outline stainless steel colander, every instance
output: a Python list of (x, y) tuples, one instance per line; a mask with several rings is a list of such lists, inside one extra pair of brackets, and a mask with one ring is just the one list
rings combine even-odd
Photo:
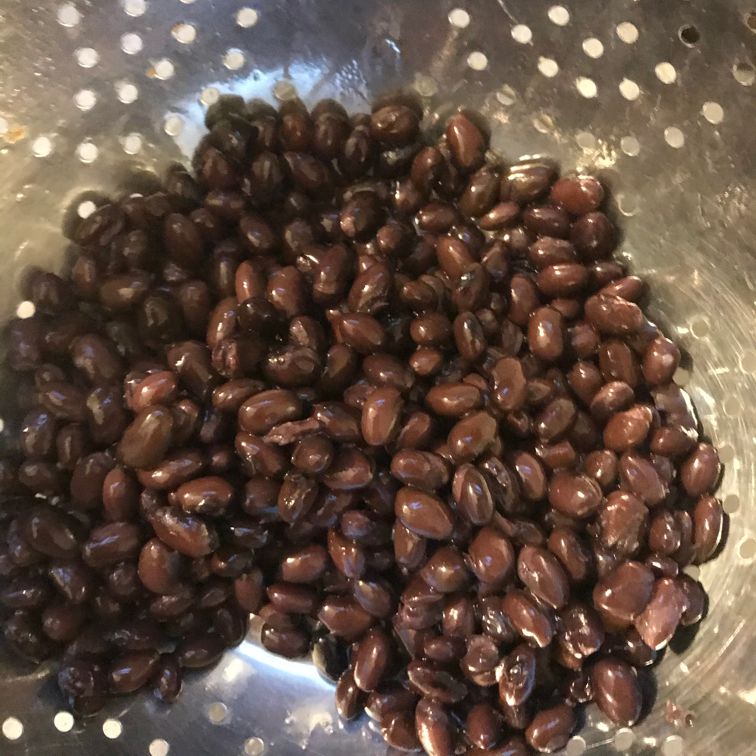
[[(691, 645), (673, 644), (658, 669), (655, 711), (635, 728), (616, 730), (592, 710), (586, 728), (570, 740), (565, 753), (756, 754), (756, 572), (756, 511), (751, 506), (756, 487), (756, 192), (755, 90), (756, 2), (749, 0), (556, 0), (323, 0), (78, 0), (0, 0), (0, 307), (7, 318), (19, 304), (19, 281), (29, 265), (60, 269), (66, 252), (61, 227), (92, 211), (102, 196), (147, 186), (170, 161), (185, 159), (201, 135), (204, 110), (224, 91), (267, 98), (337, 98), (356, 109), (384, 90), (410, 86), (424, 98), (430, 127), (460, 104), (477, 108), (492, 119), (494, 147), (508, 159), (541, 152), (559, 158), (564, 168), (596, 171), (612, 189), (624, 233), (622, 250), (633, 270), (652, 282), (652, 315), (689, 354), (676, 379), (687, 386), (727, 467), (720, 493), (730, 518), (728, 543), (719, 559), (702, 567), (699, 575), (710, 596), (709, 614)], [(0, 658), (0, 754), (277, 754), (384, 754), (387, 748), (364, 720), (344, 725), (335, 714), (332, 690), (309, 664), (270, 656), (251, 637), (211, 672), (191, 677), (178, 703), (166, 708), (146, 695), (112, 701), (100, 716), (82, 725), (64, 711), (48, 672), (7, 657)]]

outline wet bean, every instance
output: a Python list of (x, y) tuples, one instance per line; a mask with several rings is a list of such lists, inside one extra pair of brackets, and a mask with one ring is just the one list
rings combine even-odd
[(416, 488), (405, 486), (397, 492), (395, 500), (395, 510), (397, 518), (405, 527), (418, 535), (435, 540), (447, 540), (453, 532), (453, 515), (447, 506), (440, 498)]
[(601, 615), (608, 629), (626, 627), (638, 617), (650, 601), (654, 584), (654, 576), (649, 568), (637, 561), (627, 561), (620, 564), (597, 583), (593, 590), (593, 604)]
[(632, 726), (639, 718), (642, 706), (642, 699), (640, 687), (635, 670), (628, 664), (616, 658), (609, 657), (599, 660), (591, 669), (591, 679), (596, 702), (603, 713), (607, 715), (613, 722), (625, 726)]
[(720, 465), (718, 453), (711, 445), (704, 443), (699, 443), (683, 462), (680, 468), (680, 481), (686, 493), (693, 498), (709, 493), (714, 489), (719, 478), (720, 470)]

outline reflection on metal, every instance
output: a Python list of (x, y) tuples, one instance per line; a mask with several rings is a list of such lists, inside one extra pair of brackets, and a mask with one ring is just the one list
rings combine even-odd
[[(756, 154), (753, 142), (753, 29), (746, 0), (633, 3), (622, 0), (564, 0), (563, 10), (548, 12), (551, 4), (514, 0), (332, 2), (317, 0), (257, 3), (241, 14), (238, 0), (37, 2), (4, 4), (0, 12), (0, 227), (3, 231), (0, 277), (3, 317), (11, 316), (21, 298), (20, 283), (28, 267), (62, 268), (67, 247), (60, 229), (73, 221), (80, 202), (130, 190), (146, 175), (189, 153), (202, 132), (203, 113), (219, 90), (272, 99), (286, 78), (307, 102), (335, 96), (352, 108), (365, 107), (372, 95), (414, 83), (425, 98), (431, 124), (462, 104), (482, 111), (492, 122), (494, 147), (507, 159), (537, 153), (553, 155), (566, 169), (596, 169), (623, 203), (616, 213), (624, 233), (622, 249), (635, 272), (650, 276), (652, 316), (687, 350), (688, 385), (709, 436), (734, 450), (720, 491), (731, 513), (729, 545), (718, 560), (702, 567), (701, 578), (710, 595), (709, 618), (686, 649), (673, 642), (659, 668), (655, 711), (631, 732), (608, 727), (592, 710), (582, 737), (589, 752), (651, 753), (662, 747), (692, 755), (752, 753), (756, 739), (754, 559), (751, 551), (737, 549), (756, 535), (756, 471), (753, 430), (756, 425)], [(0, 720), (7, 722), (0, 735), (1, 754), (164, 754), (167, 742), (171, 754), (324, 754), (385, 754), (385, 747), (365, 719), (343, 724), (335, 713), (331, 688), (309, 664), (273, 658), (251, 639), (207, 674), (190, 674), (184, 693), (172, 708), (146, 695), (115, 700), (92, 722), (56, 729), (53, 723), (61, 705), (53, 681), (23, 662), (4, 659), (0, 691)], [(663, 717), (666, 700), (693, 714), (695, 727), (677, 732)], [(229, 709), (221, 724), (211, 724), (204, 712), (217, 701)], [(122, 734), (108, 741), (101, 728), (109, 717), (122, 723)], [(683, 43), (677, 35), (682, 26), (695, 28), (701, 37)], [(602, 44), (600, 60), (583, 51), (588, 39)], [(197, 35), (172, 36), (178, 24), (192, 26)], [(539, 59), (553, 60), (558, 67), (539, 72)]]

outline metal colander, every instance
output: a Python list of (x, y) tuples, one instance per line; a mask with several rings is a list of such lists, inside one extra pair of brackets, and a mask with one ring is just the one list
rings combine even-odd
[[(728, 543), (721, 557), (699, 571), (710, 598), (709, 614), (693, 642), (673, 643), (658, 668), (654, 711), (635, 728), (616, 730), (590, 708), (587, 726), (569, 742), (565, 753), (753, 754), (756, 747), (756, 635), (753, 631), (756, 542), (754, 431), (756, 424), (756, 236), (754, 110), (756, 8), (753, 0), (562, 0), (562, 5), (536, 0), (248, 0), (74, 0), (4, 0), (0, 5), (0, 223), (3, 237), (0, 270), (3, 316), (32, 305), (19, 302), (19, 282), (29, 265), (60, 269), (66, 248), (61, 228), (92, 211), (104, 195), (147, 188), (171, 161), (186, 159), (201, 134), (204, 110), (224, 91), (271, 99), (335, 97), (356, 110), (385, 90), (410, 86), (425, 100), (430, 128), (460, 104), (479, 109), (492, 120), (494, 147), (508, 159), (541, 152), (559, 158), (564, 168), (596, 171), (611, 188), (624, 235), (622, 250), (633, 270), (651, 281), (652, 315), (688, 353), (675, 379), (688, 388), (727, 468), (720, 493), (730, 517)], [(334, 712), (333, 691), (308, 663), (272, 657), (251, 637), (210, 672), (191, 676), (177, 704), (167, 708), (146, 695), (112, 701), (96, 719), (80, 724), (64, 711), (49, 672), (3, 656), (0, 684), (0, 754), (299, 754), (384, 754), (387, 747), (364, 719), (345, 725)]]

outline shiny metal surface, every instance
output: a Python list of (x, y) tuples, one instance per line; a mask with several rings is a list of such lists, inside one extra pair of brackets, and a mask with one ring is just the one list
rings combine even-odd
[[(728, 543), (719, 559), (702, 567), (701, 578), (710, 595), (709, 615), (691, 643), (674, 643), (659, 666), (654, 711), (632, 730), (615, 731), (592, 710), (587, 727), (569, 743), (566, 753), (749, 754), (756, 750), (756, 600), (755, 436), (756, 412), (756, 152), (754, 148), (756, 16), (750, 0), (695, 0), (661, 3), (650, 0), (561, 0), (561, 5), (535, 0), (386, 0), (243, 2), (231, 0), (79, 0), (72, 2), (5, 0), (0, 4), (0, 293), (4, 318), (16, 308), (21, 275), (31, 265), (60, 268), (66, 255), (61, 226), (71, 221), (83, 201), (149, 184), (153, 172), (187, 156), (201, 133), (203, 111), (219, 90), (269, 98), (297, 92), (308, 102), (331, 95), (356, 109), (384, 90), (411, 85), (425, 98), (430, 126), (459, 104), (480, 109), (493, 120), (493, 146), (508, 158), (537, 153), (553, 155), (567, 168), (596, 170), (613, 189), (624, 237), (622, 252), (652, 286), (651, 313), (688, 352), (688, 360), (678, 378), (686, 384), (727, 466), (720, 492), (730, 516)], [(345, 725), (335, 715), (331, 689), (308, 664), (271, 657), (252, 640), (231, 652), (211, 673), (192, 676), (178, 704), (165, 708), (147, 696), (118, 700), (85, 726), (58, 715), (60, 703), (52, 680), (20, 661), (3, 659), (0, 680), (0, 754), (121, 754), (383, 754), (386, 748), (364, 720)], [(694, 726), (677, 729), (664, 719), (668, 701), (693, 715)]]

